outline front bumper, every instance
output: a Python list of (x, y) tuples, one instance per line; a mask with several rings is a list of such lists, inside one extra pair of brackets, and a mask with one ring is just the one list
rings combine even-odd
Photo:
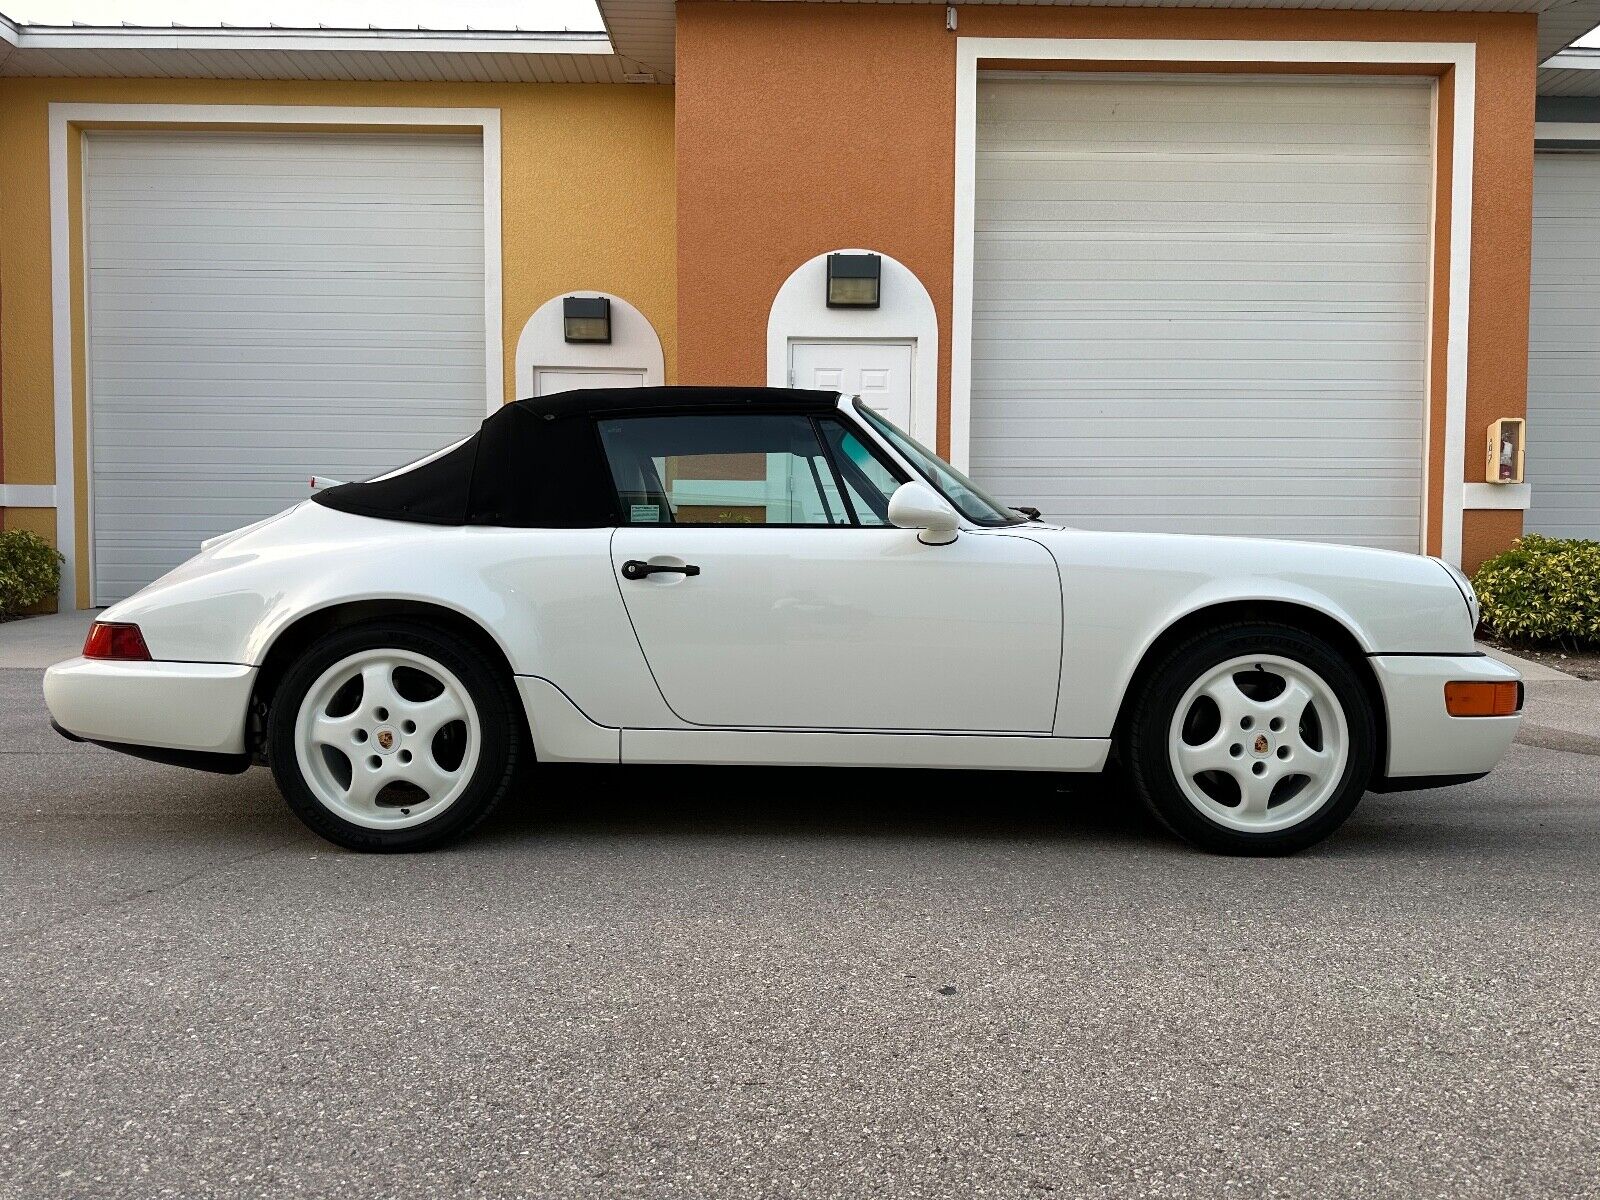
[(141, 747), (203, 755), (243, 755), (247, 712), (257, 671), (255, 667), (236, 664), (91, 660), (78, 656), (47, 669), (43, 685), (46, 704), (58, 728), (71, 737), (131, 749)]
[(1522, 718), (1521, 713), (1503, 717), (1451, 717), (1445, 708), (1444, 685), (1450, 681), (1517, 682), (1521, 676), (1512, 668), (1486, 656), (1376, 655), (1369, 659), (1383, 693), (1388, 716), (1388, 758), (1384, 774), (1388, 780), (1450, 776), (1474, 777), (1487, 773), (1500, 761), (1512, 743)]

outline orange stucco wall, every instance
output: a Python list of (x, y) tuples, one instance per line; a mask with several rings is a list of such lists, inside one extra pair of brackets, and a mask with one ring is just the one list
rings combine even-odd
[[(939, 318), (940, 444), (948, 447), (953, 221), (956, 34), (946, 31), (943, 6), (736, 3), (686, 0), (678, 5), (677, 148), (680, 378), (685, 382), (763, 383), (765, 376), (765, 326), (772, 299), (791, 270), (817, 253), (845, 246), (868, 246), (900, 260), (919, 276), (933, 297)], [(959, 36), (1476, 42), (1477, 86), (1465, 478), (1481, 480), (1482, 432), (1492, 418), (1525, 412), (1536, 24), (1531, 16), (1290, 11), (970, 6), (959, 8)], [(1520, 531), (1519, 514), (1467, 512), (1463, 536), (1470, 566)], [(1438, 549), (1442, 462), (1443, 371), (1434, 371), (1429, 549)], [(1434, 362), (1442, 363), (1449, 215), (1446, 189), (1439, 211)], [(1451, 159), (1447, 75), (1439, 166), (1447, 180)]]

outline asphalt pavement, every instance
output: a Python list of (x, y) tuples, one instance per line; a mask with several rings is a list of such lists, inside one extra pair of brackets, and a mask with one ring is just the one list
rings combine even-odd
[(1153, 832), (1114, 791), (1035, 776), (902, 772), (552, 768), (467, 844), (424, 856), (363, 858), (321, 843), (290, 816), (263, 770), (232, 778), (187, 773), (61, 740), (47, 728), (36, 669), (0, 669), (0, 1197), (471, 1197), (1600, 1196), (1600, 685), (1535, 684), (1530, 702), (1548, 709), (1495, 776), (1455, 790), (1368, 797), (1333, 841), (1290, 860), (1232, 860), (1199, 855)]

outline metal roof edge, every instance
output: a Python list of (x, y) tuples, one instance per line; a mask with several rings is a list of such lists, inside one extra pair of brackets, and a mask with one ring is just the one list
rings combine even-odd
[(615, 52), (605, 31), (441, 30), (420, 29), (240, 27), (21, 25), (0, 14), (0, 41), (18, 50), (158, 50), (319, 51), (400, 53), (411, 52), (538, 55), (545, 54), (610, 56)]

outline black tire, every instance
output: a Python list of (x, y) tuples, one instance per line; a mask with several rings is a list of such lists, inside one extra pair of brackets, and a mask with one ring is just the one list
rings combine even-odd
[[(412, 620), (388, 619), (347, 627), (320, 638), (289, 667), (273, 698), (267, 724), (267, 756), (276, 781), (290, 808), (313, 832), (342, 847), (361, 852), (406, 852), (432, 849), (461, 837), (485, 819), (508, 792), (522, 760), (531, 757), (519, 704), (510, 679), (483, 652), (469, 642)], [(296, 754), (296, 722), (309, 690), (330, 667), (361, 651), (378, 649), (408, 651), (430, 658), (457, 677), (476, 712), (481, 733), (478, 759), (464, 791), (433, 819), (401, 829), (374, 829), (348, 820), (326, 807), (305, 779)]]
[[(1283, 855), (1297, 852), (1326, 838), (1350, 816), (1371, 780), (1378, 737), (1370, 696), (1347, 658), (1315, 636), (1292, 626), (1252, 621), (1210, 629), (1176, 644), (1151, 663), (1138, 694), (1131, 697), (1120, 752), (1130, 784), (1159, 823), (1176, 835), (1209, 852), (1238, 855)], [(1326, 683), (1343, 712), (1348, 733), (1348, 754), (1343, 772), (1329, 798), (1295, 825), (1268, 832), (1245, 832), (1214, 821), (1184, 794), (1169, 752), (1169, 736), (1179, 703), (1202, 676), (1232, 659), (1254, 655), (1281, 657), (1312, 671)]]

